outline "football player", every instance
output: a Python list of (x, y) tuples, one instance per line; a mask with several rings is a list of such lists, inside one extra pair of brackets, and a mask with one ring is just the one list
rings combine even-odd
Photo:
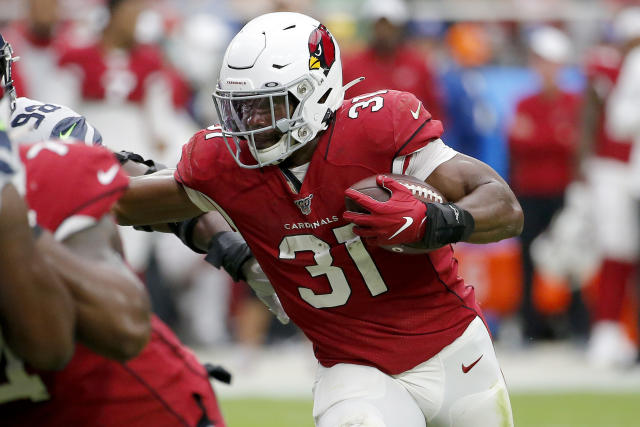
[[(278, 319), (281, 323), (286, 324), (289, 320), (281, 305), (275, 292), (239, 233), (234, 233), (216, 211), (205, 215), (201, 215), (182, 222), (144, 227), (146, 231), (172, 232), (180, 238), (186, 246), (198, 253), (206, 254), (205, 261), (217, 268), (223, 268), (236, 282), (242, 280), (249, 284), (256, 295)], [(18, 97), (15, 101), (15, 107), (11, 120), (12, 134), (14, 138), (23, 142), (35, 142), (55, 139), (80, 141), (88, 145), (102, 145), (102, 137), (99, 131), (86, 121), (85, 117), (65, 106), (41, 102), (24, 97)], [(131, 176), (150, 174), (166, 167), (151, 160), (146, 160), (139, 155), (131, 152), (122, 151), (115, 154), (126, 173)]]
[[(482, 244), (518, 235), (523, 225), (522, 211), (510, 188), (489, 166), (449, 149), (440, 139), (443, 127), (411, 93), (382, 90), (344, 101), (339, 47), (327, 29), (314, 19), (297, 13), (272, 13), (251, 20), (232, 40), (225, 55), (213, 101), (223, 123), (197, 132), (185, 146), (174, 176), (154, 174), (133, 179), (130, 188), (114, 207), (121, 223), (140, 224), (179, 220), (217, 209), (243, 236), (274, 287), (288, 315), (312, 341), (319, 364), (314, 389), (314, 416), (317, 426), (489, 426), (513, 425), (509, 396), (473, 288), (459, 277), (451, 243), (465, 241)], [(411, 174), (439, 189), (452, 204), (423, 203), (385, 173)], [(393, 194), (387, 202), (379, 202), (347, 188), (357, 181), (372, 175)], [(379, 245), (419, 243), (427, 253), (415, 255), (388, 252)], [(367, 209), (368, 215), (345, 211), (344, 192)]]
[(601, 259), (597, 286), (598, 292), (594, 305), (591, 332), (587, 348), (587, 360), (596, 367), (615, 368), (626, 368), (635, 362), (637, 355), (635, 343), (628, 337), (620, 320), (629, 285), (636, 276), (635, 269), (640, 256), (640, 232), (637, 221), (639, 213), (634, 199), (633, 188), (636, 183), (634, 179), (632, 154), (633, 140), (624, 122), (634, 115), (626, 111), (633, 106), (618, 103), (620, 92), (629, 97), (635, 96), (635, 90), (627, 86), (628, 77), (621, 74), (622, 69), (633, 57), (631, 47), (640, 39), (638, 30), (639, 8), (629, 7), (621, 10), (612, 23), (613, 33), (617, 39), (615, 45), (597, 46), (587, 55), (585, 88), (583, 108), (580, 160), (581, 171), (589, 188), (591, 198), (602, 201), (603, 211), (597, 218), (597, 225), (593, 231)]
[(7, 365), (16, 366), (21, 364), (20, 359), (28, 362), (33, 366), (43, 369), (60, 369), (70, 360), (73, 350), (75, 315), (70, 294), (59, 279), (53, 274), (39, 251), (55, 243), (49, 233), (38, 233), (39, 237), (32, 235), (27, 218), (27, 207), (19, 192), (21, 186), (22, 169), (13, 146), (6, 133), (14, 90), (10, 70), (13, 59), (10, 47), (0, 35), (0, 225), (0, 324), (2, 333), (0, 337), (0, 352)]
[[(118, 233), (109, 211), (112, 204), (126, 189), (129, 179), (112, 153), (105, 148), (89, 146), (98, 141), (97, 133), (81, 116), (65, 107), (20, 98), (12, 100), (16, 107), (9, 121), (12, 133), (24, 142), (33, 141), (32, 145), (21, 145), (20, 152), (26, 171), (26, 198), (37, 222), (64, 244), (63, 250), (48, 250), (45, 255), (72, 294), (77, 318), (76, 334), (79, 341), (70, 363), (60, 372), (43, 372), (30, 363), (25, 366), (17, 357), (7, 358), (3, 364), (6, 374), (0, 395), (0, 419), (7, 425), (146, 425), (225, 426), (209, 381), (209, 372), (158, 318), (150, 315), (148, 296), (142, 284), (125, 263)], [(54, 140), (48, 137), (68, 137), (72, 135), (81, 140)]]

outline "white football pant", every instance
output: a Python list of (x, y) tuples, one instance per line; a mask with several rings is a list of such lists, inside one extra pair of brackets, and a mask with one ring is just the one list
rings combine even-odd
[(314, 388), (314, 405), (313, 414), (317, 427), (425, 427), (442, 427), (446, 426), (473, 427), (514, 426), (509, 397), (488, 331), (480, 318), (475, 318), (461, 336), (435, 356), (420, 365), (398, 375), (390, 376), (373, 367), (349, 364), (339, 364), (329, 368), (318, 366)]
[(632, 188), (634, 184), (630, 178), (631, 170), (628, 164), (616, 160), (601, 158), (594, 158), (589, 163), (589, 173), (588, 180), (593, 189), (594, 209), (597, 215), (595, 231), (603, 257), (624, 261), (635, 261), (638, 255), (638, 243), (639, 239), (637, 203), (633, 196)]

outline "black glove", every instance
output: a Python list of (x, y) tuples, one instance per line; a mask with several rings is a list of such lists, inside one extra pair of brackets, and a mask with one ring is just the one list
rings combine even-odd
[(466, 240), (473, 233), (475, 226), (475, 222), (471, 214), (465, 210), (452, 203), (426, 203), (427, 207), (426, 216), (426, 230), (422, 242), (425, 248), (434, 249), (441, 247), (447, 244)]
[(226, 384), (231, 384), (232, 377), (231, 373), (226, 370), (226, 369), (219, 365), (214, 365), (210, 363), (205, 363), (204, 366), (209, 376), (210, 377), (218, 380)]
[(208, 249), (205, 261), (218, 268), (223, 268), (232, 278), (235, 281), (245, 280), (242, 273), (241, 268), (246, 261), (253, 256), (245, 240), (239, 233), (231, 231), (223, 231), (215, 234), (209, 242)]
[(115, 153), (114, 154), (118, 161), (122, 165), (128, 161), (132, 161), (138, 163), (146, 165), (148, 169), (145, 173), (145, 175), (153, 173), (159, 170), (166, 169), (166, 166), (156, 162), (150, 159), (146, 160), (140, 155), (132, 152), (122, 150), (122, 151)]

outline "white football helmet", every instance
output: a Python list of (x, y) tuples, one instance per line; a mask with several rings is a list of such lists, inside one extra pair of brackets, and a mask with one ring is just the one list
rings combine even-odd
[[(250, 21), (232, 40), (224, 56), (217, 87), (213, 95), (215, 107), (222, 123), (222, 134), (231, 154), (242, 168), (255, 168), (277, 164), (315, 138), (319, 132), (326, 129), (330, 118), (343, 102), (342, 69), (338, 44), (323, 24), (312, 18), (298, 13), (278, 12), (263, 15)], [(256, 162), (245, 163), (240, 159), (242, 138), (247, 141), (249, 150)], [(254, 114), (261, 114), (263, 119), (258, 122), (248, 123)], [(278, 138), (277, 142), (269, 143)]]

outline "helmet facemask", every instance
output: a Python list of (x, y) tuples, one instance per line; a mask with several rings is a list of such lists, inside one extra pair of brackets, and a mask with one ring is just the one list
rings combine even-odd
[(13, 84), (12, 73), (12, 63), (17, 61), (19, 57), (13, 57), (13, 50), (10, 44), (4, 40), (4, 39), (0, 34), (0, 81), (1, 85), (0, 92), (0, 98), (3, 99), (7, 96), (9, 97), (11, 111), (15, 111), (16, 99), (16, 92)]
[[(302, 111), (312, 92), (312, 85), (307, 78), (301, 78), (286, 86), (279, 86), (246, 92), (234, 91), (225, 91), (217, 88), (213, 95), (214, 104), (218, 115), (221, 119), (223, 137), (231, 153), (240, 166), (247, 168), (257, 168), (279, 163), (312, 139), (311, 135), (302, 119)], [(257, 163), (253, 164), (243, 163), (239, 156), (242, 150), (241, 140), (246, 141), (250, 152)], [(252, 120), (251, 116), (258, 113), (263, 116), (258, 122), (265, 125), (260, 126)], [(277, 141), (273, 134), (280, 135)], [(299, 97), (293, 95), (294, 89)], [(233, 144), (228, 140), (232, 138)]]

